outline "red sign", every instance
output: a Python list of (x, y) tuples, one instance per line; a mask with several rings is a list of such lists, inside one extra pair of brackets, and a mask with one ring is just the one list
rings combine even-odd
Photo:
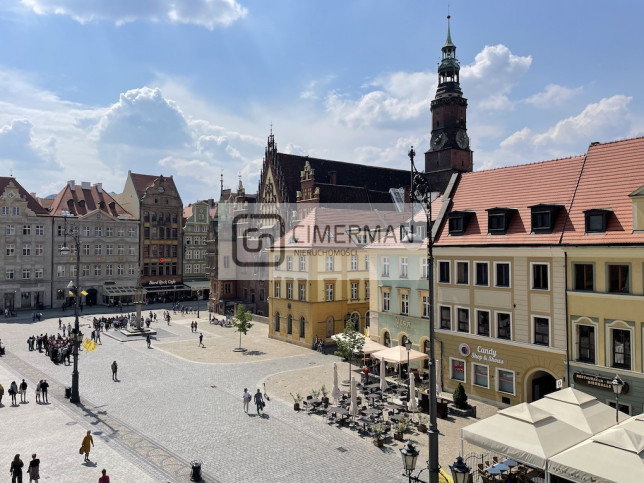
[(160, 260), (160, 262), (164, 262), (167, 260), (164, 258), (160, 258), (159, 262)]

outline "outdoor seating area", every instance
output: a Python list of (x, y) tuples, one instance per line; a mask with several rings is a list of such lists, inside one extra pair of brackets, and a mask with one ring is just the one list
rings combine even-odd
[(545, 474), (542, 470), (534, 469), (529, 466), (503, 456), (492, 456), (491, 459), (486, 455), (481, 457), (482, 462), (477, 464), (476, 469), (473, 469), (474, 477), (474, 481), (480, 481), (483, 483), (537, 483), (544, 480)]

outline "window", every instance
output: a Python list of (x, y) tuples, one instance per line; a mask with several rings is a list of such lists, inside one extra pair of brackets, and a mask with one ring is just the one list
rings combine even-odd
[(25, 256), (30, 256), (31, 254), (31, 244), (24, 244), (22, 250), (22, 255)]
[(353, 300), (357, 300), (358, 298), (358, 283), (356, 282), (351, 282), (351, 299)]
[(302, 256), (300, 256), (299, 259), (299, 270), (302, 271), (306, 271), (306, 257)]
[(574, 271), (574, 289), (582, 291), (594, 291), (594, 277), (593, 273), (594, 267), (592, 263), (573, 263)]
[(287, 318), (287, 334), (290, 335), (292, 334), (293, 330), (293, 318), (291, 314), (289, 314)]
[(585, 219), (585, 229), (586, 233), (601, 233), (606, 232), (607, 228), (608, 218), (612, 210), (593, 209), (584, 211)]
[(383, 267), (382, 275), (385, 276), (389, 277), (389, 268), (390, 262), (389, 257), (383, 257)]
[(456, 262), (456, 284), (469, 284), (469, 262)]
[(511, 284), (510, 279), (510, 263), (504, 262), (496, 262), (495, 265), (495, 287), (510, 287)]
[(94, 251), (95, 255), (101, 255), (102, 253), (102, 245), (98, 244), (96, 246), (95, 244), (95, 249)]
[(117, 236), (120, 237), (124, 237), (125, 233), (125, 228), (121, 227), (120, 226), (117, 230)]
[(531, 212), (531, 217), (532, 231), (535, 233), (551, 233), (554, 228), (554, 222), (559, 211), (562, 207), (559, 205), (548, 205), (543, 204), (539, 205), (530, 206)]
[(409, 294), (405, 293), (401, 293), (401, 314), (404, 315), (408, 315), (409, 311)]
[(38, 236), (43, 236), (44, 234), (44, 226), (42, 225), (36, 225), (35, 228), (35, 235)]
[(497, 338), (507, 340), (511, 340), (511, 313), (498, 312), (496, 313), (497, 325)]
[(331, 283), (327, 283), (325, 288), (326, 296), (326, 301), (333, 301), (334, 299), (334, 285)]
[(367, 254), (365, 257), (365, 270), (369, 270), (370, 266), (369, 261), (369, 257)]
[(30, 279), (31, 277), (31, 270), (29, 269), (22, 269), (22, 279)]
[(304, 338), (305, 336), (305, 318), (302, 316), (300, 319), (299, 334), (300, 338)]
[(595, 363), (595, 330), (594, 326), (588, 325), (577, 325), (578, 355), (578, 361), (593, 364)]
[(44, 249), (43, 244), (39, 243), (38, 242), (35, 246), (35, 255), (38, 256), (42, 256), (44, 253)]
[(490, 337), (490, 312), (482, 310), (477, 310), (477, 334), (483, 336)]
[(612, 367), (630, 370), (631, 368), (631, 334), (629, 330), (612, 329)]
[(383, 312), (389, 312), (390, 308), (390, 293), (388, 292), (384, 292), (383, 295)]
[(461, 215), (455, 214), (450, 214), (449, 219), (449, 234), (451, 235), (458, 234), (462, 234), (464, 231), (464, 217)]
[(89, 237), (90, 235), (90, 227), (88, 226), (83, 226), (82, 229), (83, 233), (83, 237)]
[(102, 227), (100, 226), (95, 226), (94, 229), (94, 236), (97, 237), (101, 237), (102, 235)]
[(401, 260), (400, 273), (400, 277), (403, 278), (408, 278), (408, 258), (406, 257), (402, 257)]
[(6, 271), (5, 278), (8, 280), (13, 280), (14, 278), (14, 270), (12, 269), (7, 269)]
[[(228, 282), (224, 284), (224, 294), (228, 295), (232, 294), (232, 284)], [(277, 291), (278, 291), (279, 294), (279, 288)], [(278, 294), (277, 296), (279, 296)]]
[(287, 256), (287, 269), (288, 271), (292, 271), (293, 267), (293, 263), (292, 256)]
[(548, 273), (549, 265), (540, 263), (532, 263), (532, 289), (537, 290), (549, 290), (549, 277)]
[(106, 246), (106, 255), (113, 255), (113, 245), (109, 244), (107, 245)]
[(287, 299), (292, 300), (293, 298), (293, 284), (292, 282), (288, 282), (286, 283), (287, 295)]
[(31, 233), (31, 226), (29, 225), (23, 225), (23, 235), (30, 235)]
[(280, 315), (278, 311), (276, 314), (275, 312), (274, 322), (275, 332), (280, 332)]
[(439, 279), (439, 283), (450, 283), (450, 262), (448, 261), (439, 261), (438, 265), (439, 267)]
[(111, 264), (107, 264), (105, 268), (105, 275), (108, 276), (112, 276), (113, 274), (113, 267)]
[(451, 307), (447, 306), (440, 306), (439, 313), (440, 311), (440, 329), (451, 330)]
[[(130, 245), (132, 246), (129, 246), (129, 255), (132, 256), (136, 254), (135, 252), (136, 248), (134, 245)], [(177, 248), (175, 247), (174, 247), (172, 248)]]
[(488, 233), (494, 235), (502, 235), (506, 233), (512, 216), (516, 210), (507, 208), (496, 208), (488, 210)]
[(629, 265), (608, 264), (608, 291), (611, 293), (630, 293), (629, 284)]
[(274, 283), (274, 295), (276, 298), (280, 298), (280, 283), (281, 282), (277, 281), (275, 282)]
[(354, 271), (358, 270), (358, 260), (357, 255), (352, 255), (351, 258), (351, 270)]
[(20, 208), (18, 207), (13, 207), (13, 215), (18, 216), (20, 215)]
[(229, 268), (230, 264), (230, 257), (227, 255), (226, 254), (223, 258), (223, 267), (225, 268)]
[(328, 272), (332, 272), (334, 269), (334, 257), (332, 256), (327, 256), (325, 260), (326, 271)]
[(428, 318), (429, 316), (430, 311), (429, 302), (429, 297), (424, 295), (422, 297), (422, 308), (421, 312), (423, 318)]
[[(128, 236), (132, 238), (133, 238), (136, 236), (136, 232), (135, 228), (131, 227), (129, 228), (128, 229)], [(176, 239), (176, 232), (173, 238)], [(176, 229), (173, 229), (173, 233), (174, 231)]]
[(306, 284), (304, 283), (300, 283), (299, 286), (299, 300), (301, 301), (305, 301), (306, 299)]
[(9, 215), (10, 211), (8, 206), (2, 206), (2, 215)]
[(469, 320), (469, 309), (465, 308), (458, 308), (457, 311), (458, 322), (457, 329), (460, 332), (470, 333)]
[(6, 255), (9, 256), (13, 256), (15, 253), (15, 246), (12, 244), (7, 244), (6, 247)]
[(121, 256), (124, 255), (124, 245), (120, 244), (118, 245), (117, 246), (117, 255)]
[(95, 265), (94, 266), (94, 275), (96, 276), (100, 276), (101, 274), (101, 265), (97, 265), (99, 264)]
[(192, 265), (190, 264), (186, 264), (186, 274), (191, 274), (192, 272)]
[(422, 258), (421, 261), (421, 278), (424, 279), (428, 279), (428, 259), (426, 258)]
[(480, 387), (489, 388), (489, 367), (485, 365), (482, 365), (474, 363), (472, 364), (473, 380), (473, 384)]
[(83, 266), (82, 270), (82, 274), (84, 277), (88, 277), (90, 274), (90, 265), (88, 264), (84, 265)]
[(514, 372), (502, 369), (497, 369), (498, 391), (514, 395), (515, 392), (514, 385)]
[[(128, 269), (128, 275), (134, 275), (135, 273), (135, 265), (133, 264), (129, 264)], [(173, 263), (173, 275), (176, 274), (176, 267)]]
[(61, 278), (65, 276), (65, 266), (63, 265), (58, 265), (57, 268), (57, 277)]
[(369, 281), (365, 281), (365, 298), (367, 301), (370, 297), (370, 285)]
[(118, 264), (117, 267), (117, 275), (120, 276), (124, 275), (124, 265), (122, 264)]
[(465, 361), (458, 359), (450, 358), (450, 363), (451, 379), (463, 382), (465, 382)]
[(106, 237), (113, 237), (114, 233), (114, 228), (112, 227), (107, 227), (106, 230)]
[(533, 317), (534, 331), (534, 344), (546, 346), (549, 346), (550, 338), (550, 322), (548, 318), (542, 317)]
[(88, 244), (83, 244), (82, 249), (83, 255), (90, 255), (90, 245)]
[(489, 286), (489, 264), (486, 262), (475, 262), (476, 275), (476, 279), (475, 284), (479, 286)]
[(12, 224), (7, 224), (5, 230), (6, 235), (14, 235), (15, 233), (15, 226)]
[(35, 269), (34, 272), (34, 278), (37, 279), (42, 279), (44, 275), (44, 273), (43, 269)]

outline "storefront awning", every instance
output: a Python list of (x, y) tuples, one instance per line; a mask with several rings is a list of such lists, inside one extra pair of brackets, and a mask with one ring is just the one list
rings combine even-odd
[(184, 282), (184, 285), (194, 291), (195, 290), (206, 290), (210, 289), (210, 281), (208, 280), (196, 280), (194, 281)]
[(135, 285), (104, 285), (103, 290), (104, 294), (114, 297), (115, 296), (120, 296), (135, 295), (136, 287)]
[(182, 284), (177, 284), (173, 285), (151, 286), (145, 287), (146, 293), (169, 292), (175, 291), (188, 290), (188, 287)]

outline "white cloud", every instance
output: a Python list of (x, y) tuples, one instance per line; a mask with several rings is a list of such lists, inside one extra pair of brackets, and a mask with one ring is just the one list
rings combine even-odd
[(165, 21), (197, 25), (212, 29), (218, 26), (227, 26), (247, 15), (247, 9), (243, 7), (235, 0), (107, 0), (21, 0), (22, 4), (29, 8), (34, 12), (41, 15), (47, 15), (52, 14), (69, 16), (81, 23), (97, 20), (109, 20), (119, 25), (137, 21), (147, 21), (154, 22)]
[(569, 99), (579, 94), (583, 91), (582, 87), (572, 89), (562, 86), (554, 84), (550, 84), (545, 87), (544, 91), (535, 94), (526, 99), (525, 102), (533, 105), (538, 108), (543, 109), (560, 106)]

